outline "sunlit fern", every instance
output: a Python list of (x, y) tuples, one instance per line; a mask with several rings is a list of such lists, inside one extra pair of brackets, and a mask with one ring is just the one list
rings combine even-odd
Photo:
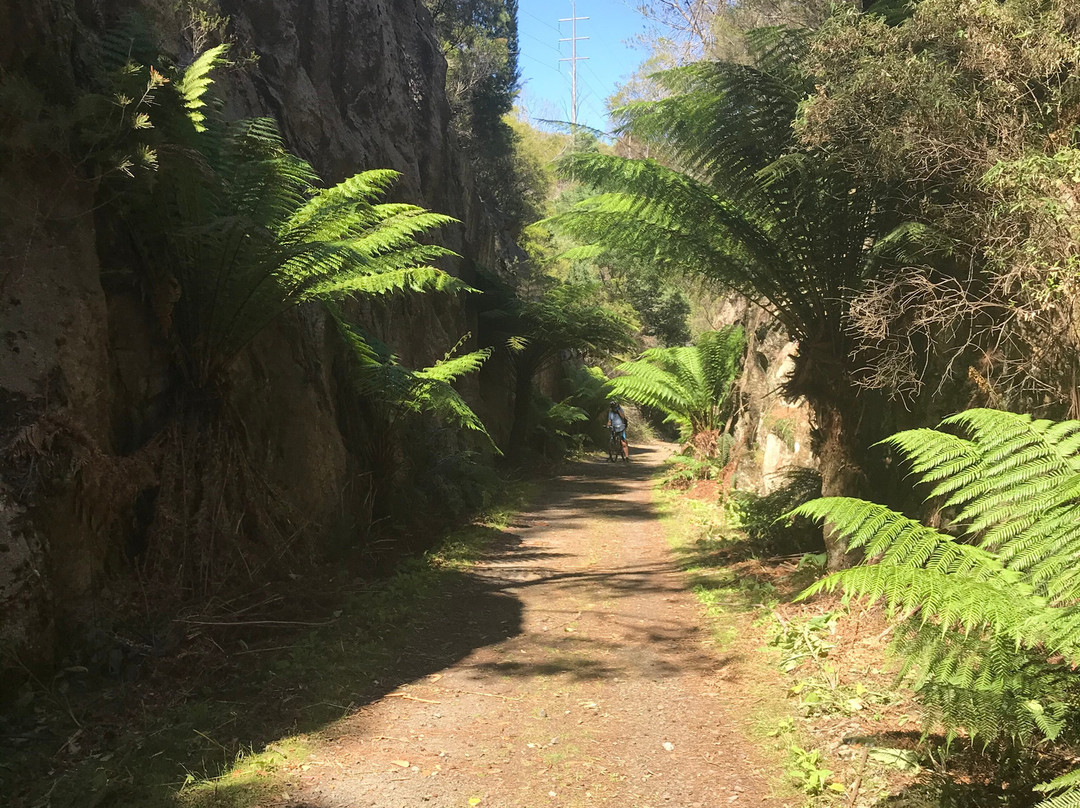
[(687, 439), (697, 433), (719, 429), (727, 416), (732, 384), (739, 371), (745, 346), (745, 339), (741, 328), (733, 326), (717, 332), (710, 332), (701, 336), (695, 345), (648, 349), (636, 360), (623, 363), (616, 368), (617, 375), (607, 383), (613, 395), (631, 400), (659, 410), (665, 414), (665, 421), (678, 425)]
[(468, 288), (435, 265), (453, 253), (444, 247), (421, 243), (420, 238), (455, 219), (413, 205), (380, 201), (399, 175), (392, 170), (367, 170), (329, 188), (321, 188), (312, 167), (286, 149), (274, 122), (265, 118), (226, 123), (204, 97), (212, 85), (209, 72), (225, 57), (220, 47), (198, 58), (179, 78), (158, 90), (158, 165), (150, 198), (128, 208), (133, 239), (156, 284), (177, 289), (175, 304), (160, 315), (172, 336), (189, 384), (202, 389), (219, 384), (236, 354), (278, 316), (306, 301), (382, 295), (398, 291), (457, 290)]
[[(948, 523), (947, 529), (928, 526), (877, 504), (849, 498), (821, 498), (795, 509), (792, 513), (831, 523), (853, 549), (861, 549), (867, 558), (863, 565), (828, 576), (802, 594), (841, 589), (847, 596), (882, 602), (901, 621), (894, 644), (931, 719), (940, 722), (952, 736), (962, 731), (985, 742), (1006, 739), (1018, 743), (1067, 739), (1076, 736), (1080, 686), (1075, 670), (1080, 658), (1080, 422), (1053, 422), (1005, 412), (977, 408), (949, 418), (937, 429), (903, 431), (884, 442), (904, 457)], [(1074, 804), (1059, 796), (1055, 808)]]
[[(598, 192), (548, 221), (584, 245), (583, 254), (629, 255), (665, 270), (697, 274), (765, 305), (801, 344), (801, 354), (821, 353), (824, 343), (843, 341), (842, 319), (853, 290), (876, 271), (877, 241), (897, 225), (893, 212), (864, 185), (858, 187), (842, 168), (823, 157), (798, 153), (793, 128), (800, 102), (813, 90), (813, 77), (804, 70), (808, 33), (769, 27), (750, 34), (752, 64), (700, 63), (652, 76), (670, 94), (661, 101), (635, 102), (617, 111), (621, 131), (630, 144), (649, 149), (650, 159), (634, 159), (602, 153), (578, 153), (564, 161), (565, 172)], [(838, 357), (848, 353), (841, 344), (825, 351)]]
[(1036, 787), (1037, 791), (1048, 793), (1059, 792), (1040, 803), (1036, 808), (1080, 808), (1080, 770), (1074, 770), (1048, 783), (1042, 784)]

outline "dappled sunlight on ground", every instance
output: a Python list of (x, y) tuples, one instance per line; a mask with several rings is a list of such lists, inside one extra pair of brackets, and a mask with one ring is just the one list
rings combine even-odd
[[(433, 615), (400, 659), (396, 686), (324, 730), (308, 761), (281, 778), (278, 804), (324, 808), (337, 806), (590, 805), (660, 805), (770, 804), (769, 774), (743, 736), (746, 715), (724, 691), (739, 685), (743, 662), (739, 651), (718, 649), (665, 539), (651, 492), (660, 457), (671, 449), (658, 446), (636, 450), (634, 463), (579, 462), (547, 487), (537, 507), (513, 520), (505, 532), (467, 571), (463, 591), (443, 600), (445, 615)], [(450, 636), (444, 617), (450, 615), (466, 636)], [(436, 659), (461, 658), (436, 669)]]

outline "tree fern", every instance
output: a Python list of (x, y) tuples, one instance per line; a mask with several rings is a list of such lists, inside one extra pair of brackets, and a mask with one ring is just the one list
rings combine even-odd
[[(565, 161), (565, 173), (595, 189), (596, 194), (548, 221), (578, 241), (617, 256), (626, 252), (671, 274), (692, 274), (736, 292), (767, 309), (799, 344), (792, 371), (784, 383), (788, 395), (806, 398), (813, 408), (819, 436), (823, 492), (829, 494), (854, 495), (865, 478), (860, 468), (864, 447), (876, 437), (880, 414), (867, 406), (856, 385), (851, 343), (845, 323), (850, 303), (867, 282), (880, 275), (890, 252), (877, 245), (902, 223), (887, 190), (864, 178), (858, 180), (827, 152), (802, 151), (795, 136), (799, 107), (814, 90), (815, 78), (806, 70), (810, 32), (767, 27), (748, 34), (749, 63), (702, 62), (652, 76), (668, 96), (659, 101), (635, 102), (617, 111), (621, 133), (629, 136), (631, 146), (647, 146), (650, 160), (595, 153), (574, 154)], [(843, 564), (843, 549), (827, 529), (825, 539), (831, 569)]]
[[(149, 198), (131, 206), (128, 214), (133, 240), (156, 285), (178, 287), (179, 295), (163, 323), (172, 334), (188, 383), (201, 389), (220, 384), (235, 355), (280, 314), (307, 301), (390, 294), (399, 291), (459, 291), (468, 287), (436, 266), (453, 252), (418, 240), (455, 219), (410, 204), (380, 202), (399, 175), (389, 170), (364, 171), (330, 188), (320, 188), (312, 167), (286, 150), (274, 122), (262, 118), (229, 123), (205, 116), (212, 69), (224, 59), (223, 47), (204, 53), (168, 88), (159, 89), (158, 166)], [(180, 109), (183, 114), (165, 114), (170, 109)]]
[[(1072, 738), (1076, 733), (1080, 694), (1075, 668), (1080, 662), (1080, 578), (1075, 569), (1080, 549), (1080, 421), (1053, 422), (995, 410), (969, 410), (946, 420), (938, 430), (920, 429), (900, 433), (883, 442), (904, 457), (948, 523), (947, 529), (929, 526), (876, 504), (849, 498), (818, 498), (791, 513), (827, 522), (866, 557), (863, 565), (825, 577), (802, 595), (841, 589), (848, 596), (882, 602), (901, 622), (895, 644), (931, 719), (939, 721), (952, 733), (963, 732), (987, 742), (1002, 739), (1023, 742)], [(1065, 793), (1045, 803), (1056, 808), (1073, 804)], [(1076, 786), (1070, 779), (1059, 786)]]
[(679, 425), (686, 439), (697, 433), (718, 430), (727, 416), (731, 386), (740, 369), (745, 340), (741, 328), (734, 326), (718, 332), (711, 332), (701, 336), (695, 345), (647, 349), (639, 359), (621, 364), (615, 370), (621, 374), (611, 379), (608, 384), (612, 394), (661, 410), (666, 416), (665, 421)]
[(800, 101), (813, 89), (813, 80), (800, 65), (808, 40), (805, 32), (769, 27), (750, 36), (753, 64), (699, 63), (653, 76), (670, 95), (661, 101), (635, 102), (618, 111), (622, 132), (649, 146), (658, 159), (642, 160), (595, 153), (576, 154), (566, 161), (566, 171), (600, 192), (550, 221), (594, 249), (632, 253), (671, 269), (702, 275), (766, 304), (795, 338), (820, 340), (828, 324), (837, 325), (852, 291), (875, 269), (874, 243), (899, 224), (883, 204), (825, 158), (794, 153), (793, 125)]

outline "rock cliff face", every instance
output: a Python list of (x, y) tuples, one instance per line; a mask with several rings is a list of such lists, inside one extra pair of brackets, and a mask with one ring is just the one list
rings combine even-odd
[[(162, 424), (172, 390), (164, 347), (145, 293), (123, 279), (94, 210), (94, 192), (60, 147), (41, 147), (0, 163), (0, 604), (0, 643), (28, 660), (48, 665), (59, 643), (87, 624), (116, 576), (128, 575), (123, 551), (143, 508), (163, 483), (160, 475), (139, 459)], [(451, 271), (471, 280), (477, 266), (502, 271), (519, 255), (474, 191), (468, 169), (454, 151), (444, 90), (445, 62), (431, 34), (430, 18), (419, 0), (222, 0), (222, 12), (232, 18), (230, 34), (258, 60), (223, 77), (230, 115), (276, 117), (288, 144), (331, 182), (367, 168), (390, 167), (404, 174), (395, 196), (456, 216), (463, 223), (440, 239), (464, 257)], [(236, 363), (233, 403), (244, 414), (247, 448), (256, 464), (315, 532), (349, 518), (362, 499), (349, 494), (368, 470), (350, 435), (337, 371), (341, 348), (320, 309), (312, 308), (287, 316), (263, 333)], [(80, 84), (79, 48), (124, 7), (161, 15), (155, 4), (56, 0), (6, 0), (0, 28), (0, 64), (5, 74), (29, 73), (60, 100)], [(431, 295), (399, 299), (355, 312), (409, 364), (431, 363), (477, 325), (472, 301)], [(120, 520), (97, 518), (87, 500), (89, 468), (125, 467), (125, 484), (111, 494), (126, 501)], [(510, 411), (505, 381), (489, 373), (467, 390), (497, 436), (505, 432)], [(173, 46), (183, 52), (178, 31)]]
[(747, 350), (743, 371), (735, 385), (741, 406), (734, 432), (731, 460), (726, 470), (726, 483), (740, 490), (767, 495), (784, 484), (787, 470), (799, 467), (816, 468), (818, 462), (812, 448), (812, 415), (809, 405), (803, 400), (789, 400), (782, 393), (784, 383), (791, 373), (798, 345), (790, 340), (773, 318), (742, 298), (730, 297), (715, 301), (711, 329), (730, 323), (740, 323), (746, 332)]

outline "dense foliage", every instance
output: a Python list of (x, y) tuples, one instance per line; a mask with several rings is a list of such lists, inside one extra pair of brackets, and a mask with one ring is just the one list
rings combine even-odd
[[(455, 254), (430, 242), (435, 230), (455, 220), (407, 203), (381, 201), (399, 175), (391, 170), (365, 170), (332, 187), (324, 187), (309, 164), (287, 150), (274, 122), (267, 119), (228, 120), (214, 91), (213, 70), (225, 64), (226, 46), (213, 47), (182, 68), (161, 53), (135, 20), (107, 37), (100, 54), (99, 93), (86, 94), (86, 114), (72, 118), (71, 145), (86, 144), (85, 160), (97, 193), (98, 225), (107, 273), (141, 291), (155, 322), (149, 337), (160, 341), (166, 393), (128, 456), (114, 459), (97, 446), (80, 446), (71, 465), (81, 471), (80, 494), (103, 513), (94, 518), (97, 530), (122, 532), (135, 502), (141, 509), (127, 552), (162, 598), (202, 597), (242, 577), (251, 580), (302, 550), (318, 555), (313, 532), (261, 467), (250, 434), (250, 366), (257, 352), (245, 351), (285, 314), (305, 307), (314, 320), (338, 325), (340, 354), (351, 354), (353, 385), (338, 404), (343, 418), (364, 423), (349, 434), (353, 451), (388, 485), (370, 483), (357, 493), (349, 542), (356, 547), (369, 539), (374, 513), (387, 509), (402, 453), (379, 448), (402, 437), (380, 413), (390, 408), (402, 414), (428, 413), (425, 423), (485, 433), (481, 423), (452, 384), (462, 374), (477, 370), (490, 352), (466, 352), (416, 372), (402, 367), (357, 325), (356, 299), (370, 300), (396, 292), (465, 291), (468, 287), (439, 267)], [(439, 451), (450, 452), (454, 441), (443, 440)]]
[(1035, 3), (1024, 0), (924, 0), (897, 26), (876, 15), (838, 14), (816, 35), (807, 63), (819, 82), (798, 120), (801, 144), (842, 164), (861, 179), (886, 179), (906, 215), (922, 225), (921, 254), (911, 255), (910, 270), (872, 285), (858, 304), (854, 325), (861, 338), (862, 358), (873, 370), (867, 382), (910, 396), (950, 375), (971, 377), (974, 400), (1017, 408), (1077, 413), (1074, 385), (1078, 341), (1075, 280), (1077, 217), (1073, 188), (1077, 157), (1076, 128), (1080, 105), (1080, 10), (1068, 0)]
[(518, 65), (517, 0), (427, 0), (447, 61), (446, 91), (454, 114), (454, 127), (460, 145), (476, 176), (478, 190), (515, 236), (542, 213), (545, 190), (543, 176), (521, 154), (518, 146), (519, 134), (507, 119), (519, 89), (520, 77)]
[[(528, 449), (530, 438), (538, 420), (534, 407), (535, 381), (539, 374), (564, 360), (576, 362), (595, 361), (631, 347), (635, 341), (631, 323), (624, 315), (607, 305), (598, 295), (595, 285), (554, 282), (548, 278), (538, 290), (514, 289), (495, 282), (487, 291), (488, 301), (501, 301), (501, 307), (489, 309), (483, 316), (490, 329), (489, 340), (504, 340), (511, 355), (514, 378), (514, 416), (507, 453), (520, 457)], [(553, 430), (562, 429), (577, 419), (568, 410), (551, 412), (552, 402), (548, 401), (539, 415), (541, 419), (554, 420), (550, 425)]]
[[(178, 362), (189, 385), (201, 390), (220, 387), (236, 354), (282, 313), (306, 301), (380, 295), (402, 290), (462, 290), (464, 284), (433, 265), (453, 253), (439, 246), (419, 243), (417, 237), (455, 220), (409, 204), (377, 202), (397, 177), (396, 171), (367, 170), (325, 190), (317, 187), (318, 179), (310, 165), (286, 150), (273, 122), (261, 119), (229, 122), (212, 113), (210, 70), (224, 58), (224, 46), (205, 53), (172, 82), (155, 79), (151, 68), (146, 105), (153, 113), (143, 128), (153, 131), (153, 168), (144, 195), (136, 191), (122, 198), (118, 212), (128, 225), (137, 257), (155, 287), (174, 287), (176, 292), (160, 305), (156, 313), (175, 344)], [(165, 114), (178, 108), (184, 115)]]
[(665, 422), (677, 425), (684, 440), (691, 441), (702, 433), (714, 433), (723, 429), (733, 414), (731, 403), (732, 385), (741, 367), (745, 341), (741, 328), (734, 326), (721, 331), (701, 334), (694, 345), (647, 349), (638, 359), (618, 365), (608, 386), (612, 394), (658, 410), (664, 414)]
[[(833, 5), (738, 2), (681, 1), (644, 4), (679, 32), (652, 49), (654, 66), (711, 58), (640, 80), (624, 92), (622, 157), (574, 157), (572, 170), (602, 191), (555, 221), (595, 251), (630, 250), (669, 273), (688, 272), (712, 278), (765, 305), (799, 343), (799, 358), (787, 388), (814, 404), (824, 491), (834, 495), (857, 491), (873, 434), (888, 422), (919, 425), (975, 403), (1057, 417), (1080, 414), (1077, 264), (1080, 94), (1080, 15), (1075, 4), (1058, 0), (926, 0)], [(884, 446), (909, 459), (917, 477), (931, 487), (934, 510), (927, 525), (884, 507), (848, 497), (826, 497), (795, 512), (821, 520), (833, 559), (845, 544), (871, 561), (819, 585), (883, 600), (902, 624), (897, 643), (932, 720), (1000, 751), (1076, 741), (1075, 577), (1077, 425), (978, 409), (946, 421), (941, 430), (904, 431)], [(1053, 807), (1080, 805), (1075, 774), (1047, 787)], [(748, 31), (757, 21), (815, 28)], [(905, 402), (906, 412), (886, 407), (868, 389)]]

